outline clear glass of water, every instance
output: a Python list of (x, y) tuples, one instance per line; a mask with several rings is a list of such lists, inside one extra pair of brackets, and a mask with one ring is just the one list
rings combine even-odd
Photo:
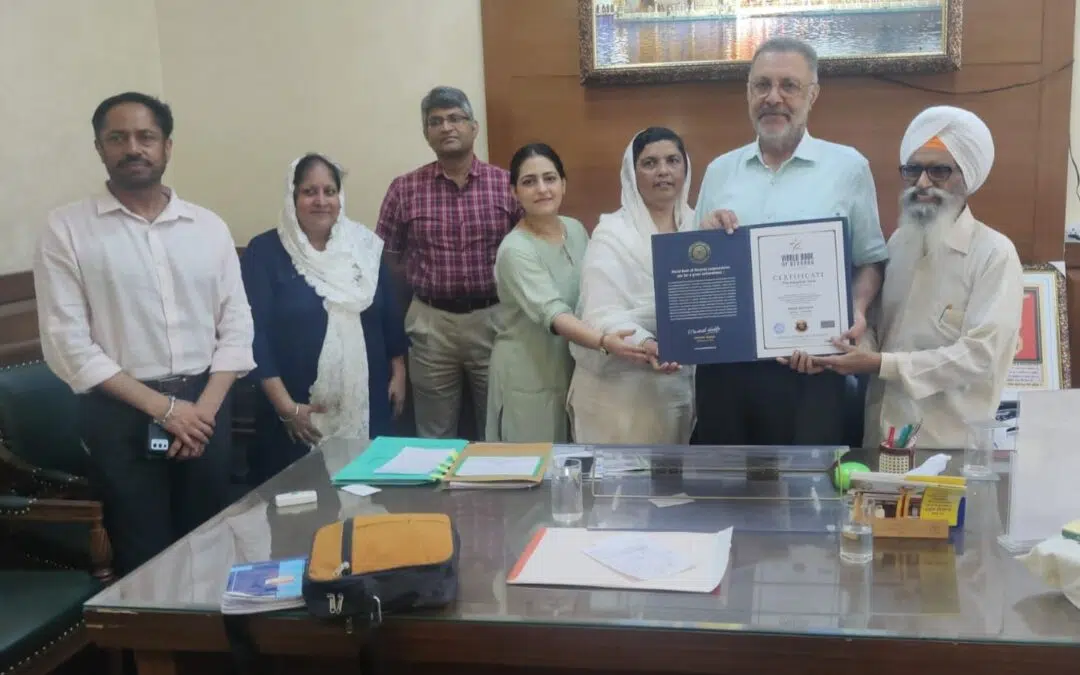
[(1004, 440), (1010, 422), (993, 419), (968, 421), (967, 434), (964, 452), (963, 475), (968, 478), (983, 479), (993, 476), (993, 459), (994, 451), (1000, 442)]
[(842, 562), (853, 564), (865, 564), (871, 562), (873, 558), (873, 538), (871, 522), (874, 514), (875, 505), (873, 500), (849, 492), (843, 498), (842, 516), (840, 531), (840, 551), (839, 556)]
[(581, 460), (576, 458), (566, 458), (561, 464), (555, 467), (551, 483), (551, 505), (552, 517), (555, 522), (562, 525), (569, 525), (577, 523), (584, 518), (583, 497), (583, 481)]

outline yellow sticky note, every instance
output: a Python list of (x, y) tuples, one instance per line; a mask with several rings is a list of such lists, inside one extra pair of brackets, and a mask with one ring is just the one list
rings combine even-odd
[(927, 487), (923, 494), (919, 515), (920, 519), (933, 520), (947, 520), (951, 526), (956, 526), (958, 519), (959, 506), (963, 495), (957, 492), (935, 487)]

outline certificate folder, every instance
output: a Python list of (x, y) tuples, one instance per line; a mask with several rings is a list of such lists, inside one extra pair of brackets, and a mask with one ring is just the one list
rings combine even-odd
[(551, 459), (553, 448), (552, 443), (471, 443), (462, 452), (442, 479), (448, 488), (530, 488), (542, 483)]
[(661, 360), (686, 364), (736, 363), (790, 356), (796, 349), (817, 355), (838, 353), (829, 340), (839, 336), (851, 326), (851, 242), (846, 218), (834, 218), (743, 226), (731, 234), (721, 229), (692, 231), (655, 235), (651, 238), (658, 342)]

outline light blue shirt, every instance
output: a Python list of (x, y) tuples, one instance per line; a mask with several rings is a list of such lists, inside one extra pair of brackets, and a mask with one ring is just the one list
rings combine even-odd
[(866, 158), (853, 148), (814, 138), (806, 132), (791, 158), (774, 172), (765, 164), (756, 141), (718, 157), (709, 164), (703, 178), (696, 210), (696, 221), (699, 225), (707, 214), (717, 209), (726, 209), (734, 212), (741, 227), (759, 224), (840, 216), (847, 217), (851, 235), (853, 264), (858, 267), (887, 260), (888, 253), (880, 225), (875, 184)]

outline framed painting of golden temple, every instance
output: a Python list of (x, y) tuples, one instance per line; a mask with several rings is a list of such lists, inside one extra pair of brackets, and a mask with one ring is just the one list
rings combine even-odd
[(737, 79), (746, 77), (754, 50), (765, 40), (780, 35), (803, 39), (815, 48), (819, 56), (819, 72), (824, 75), (905, 74), (958, 70), (961, 64), (962, 0), (578, 0), (581, 77), (584, 84), (622, 84)]

